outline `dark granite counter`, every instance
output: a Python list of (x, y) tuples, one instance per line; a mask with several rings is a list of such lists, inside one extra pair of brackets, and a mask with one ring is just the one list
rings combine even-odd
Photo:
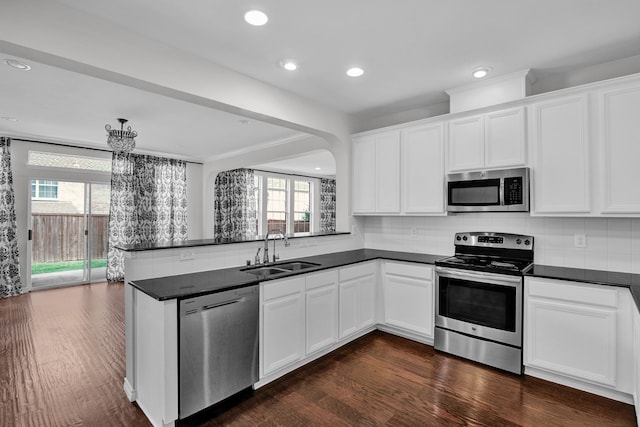
[[(246, 269), (246, 266), (236, 267), (157, 278), (132, 281), (131, 285), (150, 296), (158, 300), (179, 299), (188, 298), (229, 289), (244, 287), (264, 281), (277, 279), (324, 270), (377, 259), (428, 264), (434, 264), (436, 260), (445, 257), (441, 255), (422, 254), (402, 252), (365, 249), (360, 249), (300, 258), (294, 260), (318, 264), (318, 266), (286, 273), (272, 275), (268, 277), (260, 277), (242, 270)], [(276, 264), (281, 264), (292, 260), (287, 260)]]
[[(264, 240), (264, 236), (253, 236), (242, 239), (206, 239), (190, 240), (179, 242), (145, 244), (125, 245), (118, 245), (116, 248), (126, 252), (130, 252), (163, 249), (176, 249), (203, 246), (220, 245), (240, 243), (251, 243)], [(292, 239), (330, 236), (347, 235), (351, 233), (347, 232), (318, 232), (316, 233), (309, 233), (302, 235), (287, 235), (287, 239)]]
[(587, 283), (610, 286), (625, 287), (629, 289), (637, 307), (640, 311), (640, 274), (627, 273), (562, 267), (549, 266), (535, 264), (524, 276), (530, 276)]

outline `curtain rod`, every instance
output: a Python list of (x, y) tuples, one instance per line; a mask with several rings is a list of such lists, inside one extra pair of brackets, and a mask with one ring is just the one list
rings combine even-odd
[(326, 176), (314, 176), (299, 174), (294, 173), (280, 172), (271, 170), (271, 171), (267, 170), (248, 168), (243, 168), (246, 169), (250, 169), (255, 171), (260, 172), (275, 174), (290, 176), (296, 176), (309, 178), (320, 179), (336, 179)]
[[(112, 153), (111, 150), (89, 147), (85, 147), (68, 144), (55, 142), (35, 140), (30, 139), (7, 137), (14, 141), (18, 141), (45, 144), (73, 148), (81, 149), (85, 150), (89, 150)], [(192, 161), (186, 160), (181, 160), (187, 163), (197, 164), (199, 165), (203, 165), (203, 163), (199, 162)]]

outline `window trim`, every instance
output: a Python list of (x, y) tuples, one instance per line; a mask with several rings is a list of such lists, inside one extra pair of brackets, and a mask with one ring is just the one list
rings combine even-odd
[[(31, 185), (31, 199), (38, 201), (55, 201), (59, 199), (59, 181), (50, 179), (32, 179), (30, 183)], [(55, 187), (56, 191), (56, 197), (46, 197), (40, 196), (41, 192), (41, 186), (50, 187)], [(35, 182), (36, 195), (33, 197), (33, 186)], [(42, 181), (47, 181), (52, 182), (47, 184), (43, 184)]]
[[(320, 227), (320, 191), (321, 179), (302, 175), (284, 174), (275, 172), (261, 171), (254, 170), (254, 176), (260, 177), (260, 198), (256, 202), (259, 206), (258, 213), (258, 235), (266, 235), (267, 213), (266, 207), (268, 199), (268, 194), (266, 182), (267, 177), (287, 180), (287, 203), (286, 228), (290, 231), (286, 234), (298, 237), (302, 237), (319, 231)], [(293, 233), (294, 228), (295, 208), (293, 201), (295, 190), (294, 181), (306, 181), (311, 183), (310, 194), (310, 232), (305, 232)]]

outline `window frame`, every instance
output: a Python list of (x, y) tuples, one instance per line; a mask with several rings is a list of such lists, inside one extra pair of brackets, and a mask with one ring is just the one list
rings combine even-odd
[[(31, 179), (31, 200), (51, 201), (59, 200), (59, 183), (57, 180), (43, 179)], [(55, 197), (47, 197), (41, 196), (42, 188), (44, 187), (51, 188), (55, 188)], [(35, 197), (33, 194), (34, 186), (35, 184)]]
[[(286, 204), (286, 225), (287, 235), (294, 236), (304, 236), (319, 231), (320, 227), (320, 189), (321, 179), (302, 175), (287, 174), (265, 171), (260, 171), (254, 170), (254, 176), (259, 177), (257, 194), (260, 195), (256, 199), (258, 222), (258, 235), (266, 236), (268, 230), (266, 228), (268, 222), (267, 217), (268, 190), (266, 183), (266, 178), (287, 179)], [(310, 183), (310, 212), (309, 232), (294, 232), (295, 209), (294, 201), (295, 191), (295, 181), (304, 181)]]

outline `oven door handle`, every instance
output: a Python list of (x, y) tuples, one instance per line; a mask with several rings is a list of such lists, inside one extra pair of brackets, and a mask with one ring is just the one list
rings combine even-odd
[(480, 282), (505, 285), (514, 287), (520, 284), (523, 279), (519, 276), (512, 276), (466, 270), (463, 271), (444, 267), (436, 267), (436, 273), (440, 276), (450, 278)]

